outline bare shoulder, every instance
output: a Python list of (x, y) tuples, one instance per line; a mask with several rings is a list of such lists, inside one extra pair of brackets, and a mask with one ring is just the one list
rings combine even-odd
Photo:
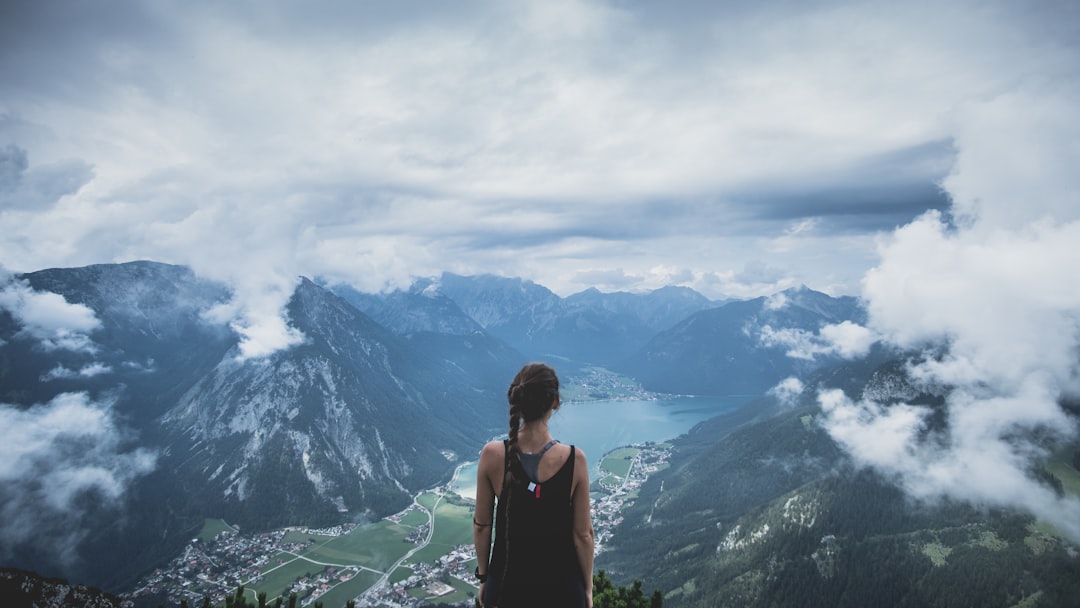
[(502, 441), (497, 440), (486, 443), (481, 450), (480, 459), (480, 465), (481, 467), (494, 462), (501, 462), (505, 454), (505, 447)]
[(585, 452), (580, 448), (575, 446), (575, 467), (583, 465), (587, 465), (587, 458)]
[(574, 470), (573, 474), (575, 487), (580, 488), (585, 487), (585, 496), (588, 496), (589, 472), (587, 458), (583, 450), (576, 448), (574, 458)]

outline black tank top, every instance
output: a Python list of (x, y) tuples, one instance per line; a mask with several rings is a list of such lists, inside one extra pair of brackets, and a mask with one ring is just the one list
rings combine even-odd
[(585, 605), (585, 588), (573, 541), (573, 510), (571, 497), (576, 449), (572, 445), (568, 460), (550, 479), (537, 483), (529, 478), (518, 461), (509, 466), (514, 475), (498, 500), (495, 527), (496, 533), (485, 588), (484, 605), (502, 608), (576, 608)]

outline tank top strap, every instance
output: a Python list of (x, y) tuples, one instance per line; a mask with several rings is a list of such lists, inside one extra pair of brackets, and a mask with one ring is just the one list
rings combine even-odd
[(559, 441), (552, 438), (539, 452), (533, 453), (523, 452), (519, 453), (519, 461), (523, 470), (528, 478), (535, 483), (539, 483), (538, 475), (539, 463), (545, 453)]

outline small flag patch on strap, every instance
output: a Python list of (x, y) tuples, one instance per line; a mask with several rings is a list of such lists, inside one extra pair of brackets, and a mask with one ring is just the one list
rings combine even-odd
[(534, 482), (530, 482), (528, 486), (528, 490), (534, 493), (535, 498), (540, 498), (540, 491), (541, 485)]

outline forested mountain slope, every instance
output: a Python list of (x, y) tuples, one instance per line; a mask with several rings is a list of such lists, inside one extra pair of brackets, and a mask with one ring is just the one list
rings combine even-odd
[[(953, 502), (915, 503), (878, 474), (854, 468), (819, 423), (822, 411), (808, 396), (801, 403), (774, 416), (753, 422), (721, 438), (713, 432), (722, 426), (709, 420), (678, 441), (672, 468), (653, 476), (645, 485), (598, 563), (617, 580), (641, 578), (665, 592), (665, 605), (690, 607), (739, 606), (1074, 606), (1080, 595), (1080, 555), (1074, 546), (1049, 533), (1029, 517), (1012, 511), (981, 509)], [(881, 391), (887, 386), (902, 387), (902, 366), (887, 361), (871, 368), (864, 363), (825, 370), (807, 384), (840, 381), (850, 386)], [(924, 396), (922, 401), (933, 406), (934, 396)]]

